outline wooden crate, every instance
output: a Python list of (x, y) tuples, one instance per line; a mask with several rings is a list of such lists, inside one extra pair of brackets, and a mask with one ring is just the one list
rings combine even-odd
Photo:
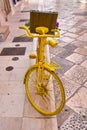
[(51, 29), (55, 29), (56, 25), (57, 17), (58, 17), (58, 13), (56, 12), (47, 12), (35, 11), (31, 11), (30, 14), (30, 28), (31, 32), (35, 33), (33, 32), (35, 32), (35, 28), (37, 27), (44, 26), (49, 28), (49, 34), (51, 31)]

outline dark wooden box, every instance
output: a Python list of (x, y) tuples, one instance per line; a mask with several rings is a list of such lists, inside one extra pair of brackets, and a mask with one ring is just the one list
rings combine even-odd
[(31, 11), (30, 14), (30, 28), (31, 32), (35, 33), (33, 32), (35, 32), (35, 28), (37, 27), (44, 26), (49, 28), (49, 34), (51, 31), (51, 29), (55, 29), (56, 27), (56, 23), (58, 15), (58, 12), (47, 12), (35, 11)]

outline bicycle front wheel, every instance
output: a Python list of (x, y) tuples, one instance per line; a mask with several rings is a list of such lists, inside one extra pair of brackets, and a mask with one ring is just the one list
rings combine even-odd
[(63, 86), (61, 81), (57, 75), (56, 76), (55, 72), (51, 71), (50, 69), (46, 67), (42, 68), (38, 68), (38, 66), (34, 66), (30, 68), (27, 73), (26, 77), (25, 86), (26, 92), (28, 99), (35, 109), (41, 113), (41, 114), (48, 115), (50, 116), (55, 115), (61, 112), (62, 108), (64, 107), (65, 101), (65, 95)]

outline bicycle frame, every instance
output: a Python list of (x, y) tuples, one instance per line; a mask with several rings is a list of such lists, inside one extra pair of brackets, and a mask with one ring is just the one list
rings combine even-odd
[[(48, 28), (42, 27), (37, 27), (36, 30), (37, 33), (41, 33), (40, 34), (34, 35), (30, 32), (29, 28), (26, 27), (26, 26), (22, 26), (18, 28), (23, 29), (25, 29), (27, 33), (27, 37), (32, 38), (38, 38), (37, 52), (37, 56), (35, 57), (36, 59), (36, 64), (38, 64), (38, 67), (42, 67), (42, 68), (46, 67), (52, 71), (56, 70), (55, 69), (55, 67), (50, 65), (50, 64), (45, 63), (45, 46), (48, 44), (53, 47), (57, 46), (56, 45), (56, 41), (55, 43), (53, 39), (53, 41), (51, 40), (47, 40), (47, 37), (54, 37), (52, 38), (56, 37), (60, 37), (60, 31), (57, 29), (53, 29), (50, 31), (58, 33), (56, 34), (45, 34), (50, 30)], [(25, 83), (27, 72), (26, 73), (24, 79), (24, 83)]]
[(45, 50), (46, 42), (46, 38), (38, 38), (38, 42), (37, 51), (36, 63), (40, 62), (44, 62), (45, 58)]

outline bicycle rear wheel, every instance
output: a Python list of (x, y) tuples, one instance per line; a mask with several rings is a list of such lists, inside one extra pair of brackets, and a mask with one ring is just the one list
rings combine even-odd
[[(38, 66), (34, 66), (30, 68), (27, 73), (26, 77), (25, 86), (26, 92), (28, 99), (35, 109), (41, 113), (41, 114), (48, 115), (50, 116), (55, 115), (61, 112), (62, 108), (64, 107), (65, 101), (65, 95), (63, 86), (61, 81), (57, 75), (56, 76), (55, 72), (51, 71), (50, 69), (46, 67), (42, 68), (38, 68)], [(39, 74), (38, 76), (38, 72), (39, 70)]]

